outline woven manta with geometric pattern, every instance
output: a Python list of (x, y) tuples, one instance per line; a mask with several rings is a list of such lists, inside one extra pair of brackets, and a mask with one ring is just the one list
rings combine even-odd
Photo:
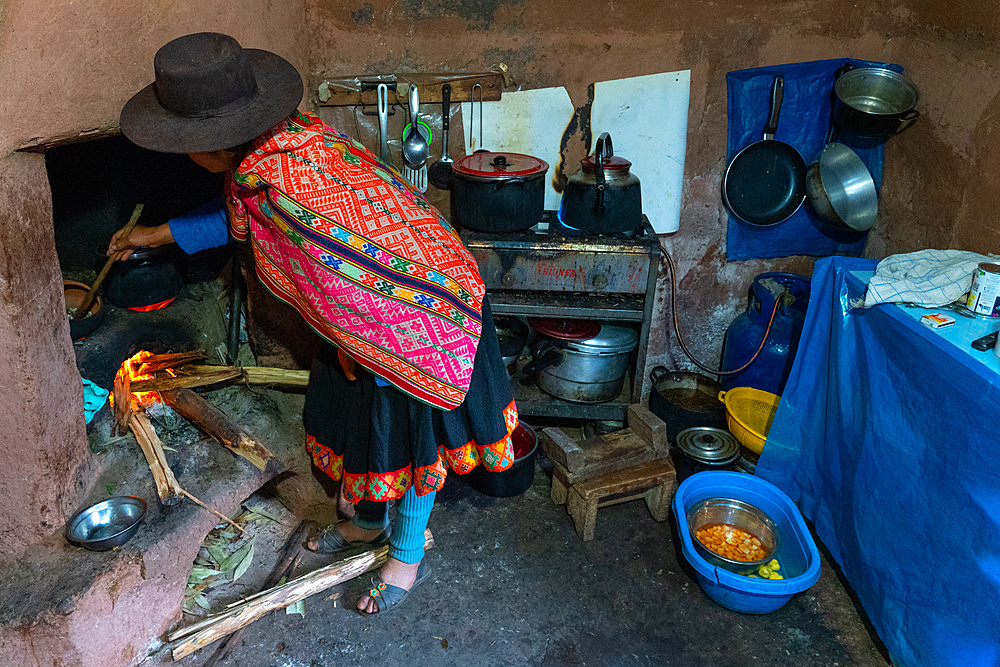
[(260, 279), (275, 296), (293, 306), (319, 334), (364, 366), (414, 398), (448, 411), (462, 403), (469, 387), (476, 350), (482, 330), (481, 311), (485, 289), (474, 259), (439, 212), (406, 182), (359, 143), (330, 128), (311, 114), (294, 113), (255, 141), (229, 184), (227, 201), (234, 236), (240, 240), (250, 237)]

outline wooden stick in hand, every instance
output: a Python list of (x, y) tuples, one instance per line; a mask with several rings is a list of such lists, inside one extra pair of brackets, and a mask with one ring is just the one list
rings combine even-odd
[[(119, 251), (109, 257), (101, 271), (82, 302), (73, 315), (73, 319), (80, 319), (86, 316), (95, 298), (97, 290), (109, 271), (113, 263), (122, 256), (123, 251)], [(137, 204), (127, 225), (121, 237), (122, 240), (127, 239), (135, 227), (143, 209), (144, 204)]]

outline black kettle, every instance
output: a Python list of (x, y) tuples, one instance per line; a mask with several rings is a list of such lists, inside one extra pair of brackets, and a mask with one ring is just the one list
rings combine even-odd
[(599, 135), (594, 153), (581, 160), (581, 169), (569, 178), (563, 193), (559, 214), (559, 219), (564, 225), (584, 231), (601, 234), (613, 234), (636, 231), (642, 224), (641, 196), (639, 179), (630, 172), (631, 162), (614, 154), (610, 134), (606, 132)]

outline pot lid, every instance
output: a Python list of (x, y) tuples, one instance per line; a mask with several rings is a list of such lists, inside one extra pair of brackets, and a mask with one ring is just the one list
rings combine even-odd
[(568, 349), (590, 354), (618, 354), (631, 351), (637, 346), (638, 336), (636, 331), (627, 327), (608, 325), (600, 325), (600, 331), (596, 336), (583, 340), (573, 340), (568, 342), (566, 346)]
[(677, 446), (688, 456), (700, 462), (716, 464), (730, 463), (740, 456), (740, 445), (734, 436), (726, 430), (712, 427), (693, 427), (681, 431), (677, 437)]
[(598, 321), (547, 318), (528, 318), (528, 322), (538, 333), (561, 340), (575, 340), (592, 338), (601, 332), (601, 325)]
[(504, 180), (514, 178), (521, 178), (545, 173), (549, 166), (545, 161), (531, 156), (517, 153), (484, 152), (474, 153), (454, 162), (453, 166), (454, 172), (479, 179), (495, 180)]
[[(617, 155), (602, 159), (602, 164), (605, 171), (629, 171), (632, 163), (628, 160)], [(593, 154), (581, 160), (581, 165), (584, 173), (596, 173), (596, 160)]]

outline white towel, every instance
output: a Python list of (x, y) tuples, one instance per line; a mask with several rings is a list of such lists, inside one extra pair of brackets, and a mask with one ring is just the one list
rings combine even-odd
[(948, 249), (944, 250), (929, 249), (910, 253), (893, 255), (879, 262), (874, 275), (869, 282), (865, 300), (865, 308), (888, 302), (907, 302), (927, 307), (943, 306), (958, 300), (970, 289), (974, 272), (979, 263), (992, 261), (992, 257), (972, 252)]

